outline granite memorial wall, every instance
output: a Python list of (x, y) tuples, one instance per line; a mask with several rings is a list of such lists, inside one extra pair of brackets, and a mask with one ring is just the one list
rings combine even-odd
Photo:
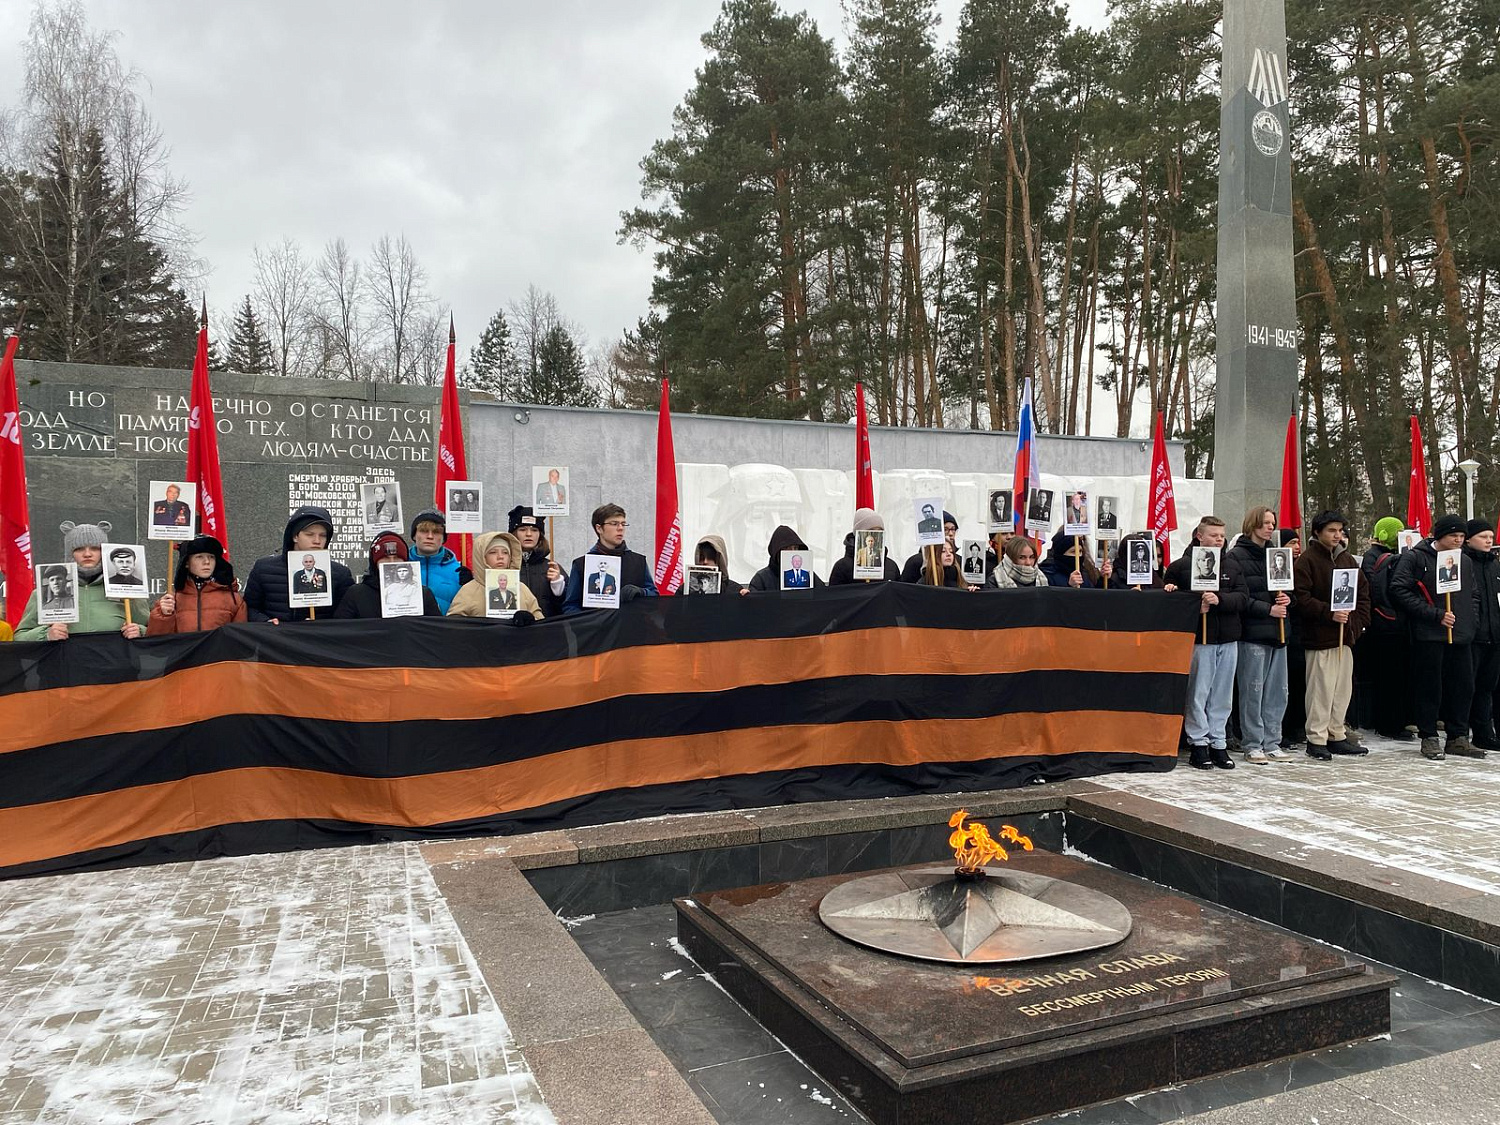
[[(278, 549), (286, 515), (302, 502), (327, 506), (335, 520), (334, 554), (363, 574), (365, 539), (358, 498), (362, 481), (399, 481), (405, 522), (432, 501), (439, 388), (214, 373), (212, 380), (231, 548), (242, 575), (256, 556)], [(189, 372), (17, 361), (36, 561), (55, 560), (61, 553), (59, 522), (108, 520), (118, 541), (144, 540), (150, 481), (181, 479), (186, 460)], [(806, 538), (821, 574), (841, 555), (853, 512), (852, 426), (677, 414), (673, 418), (685, 536), (690, 543), (709, 532), (726, 538), (733, 576), (743, 581), (765, 563), (765, 542), (777, 523), (790, 523)], [(592, 543), (589, 514), (601, 501), (618, 501), (629, 512), (631, 545), (647, 554), (653, 549), (655, 413), (508, 405), (464, 397), (469, 473), (484, 484), (484, 526), (504, 528), (509, 508), (531, 494), (531, 467), (551, 463), (570, 467), (571, 511), (554, 526), (560, 558), (568, 560)], [(1013, 433), (874, 428), (877, 504), (888, 522), (890, 551), (903, 558), (915, 546), (911, 504), (917, 496), (939, 496), (961, 522), (962, 538), (983, 538), (985, 489), (1009, 487)], [(1150, 455), (1146, 441), (1047, 436), (1038, 440), (1045, 488), (1081, 488), (1118, 498), (1123, 529), (1142, 523)], [(1181, 443), (1168, 443), (1176, 481), (1181, 542), (1211, 500), (1211, 482), (1184, 480)], [(149, 551), (153, 595), (164, 590), (166, 547)]]

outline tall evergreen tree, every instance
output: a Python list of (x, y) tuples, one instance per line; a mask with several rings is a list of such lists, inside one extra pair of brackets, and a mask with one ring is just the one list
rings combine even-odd
[(250, 298), (247, 294), (236, 312), (231, 336), (224, 355), (224, 363), (227, 370), (248, 374), (272, 374), (276, 368), (269, 338), (256, 314)]
[(522, 400), (543, 405), (558, 405), (596, 407), (600, 401), (598, 390), (589, 383), (583, 356), (570, 333), (562, 325), (555, 325), (544, 336), (539, 347), (536, 377), (532, 393)]
[(702, 39), (710, 54), (675, 116), (674, 136), (657, 143), (643, 161), (642, 196), (656, 203), (624, 214), (623, 235), (658, 244), (653, 302), (662, 309), (666, 336), (684, 361), (677, 384), (683, 402), (696, 411), (805, 417), (823, 396), (811, 363), (828, 322), (816, 290), (817, 272), (833, 245), (829, 194), (835, 180), (840, 125), (846, 104), (832, 47), (806, 15), (784, 15), (773, 0), (726, 0), (714, 26)]
[(508, 397), (507, 376), (511, 363), (510, 330), (503, 310), (499, 310), (490, 318), (477, 343), (471, 350), (465, 383), (470, 389), (489, 393), (499, 397)]

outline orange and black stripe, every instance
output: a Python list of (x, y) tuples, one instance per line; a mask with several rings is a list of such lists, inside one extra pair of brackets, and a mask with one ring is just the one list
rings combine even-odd
[[(889, 585), (821, 591), (812, 597), (662, 599), (523, 629), (487, 622), (432, 620), (231, 627), (211, 633), (129, 643), (114, 637), (77, 638), (63, 644), (10, 646), (0, 672), (0, 867), (18, 873), (108, 862), (309, 845), (322, 834), (352, 843), (398, 832), (495, 831), (619, 815), (888, 793), (940, 779), (985, 788), (1119, 768), (1170, 768), (1175, 756), (1196, 614), (1190, 596), (1049, 590), (983, 595)], [(279, 826), (257, 844), (254, 825)]]

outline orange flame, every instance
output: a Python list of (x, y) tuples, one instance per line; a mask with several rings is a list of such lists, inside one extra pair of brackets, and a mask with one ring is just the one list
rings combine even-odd
[[(1005, 848), (992, 837), (985, 824), (968, 820), (967, 810), (960, 809), (950, 817), (949, 826), (956, 830), (951, 834), (949, 842), (954, 851), (957, 869), (964, 874), (974, 874), (994, 860), (1007, 861), (1009, 856)], [(1032, 841), (1011, 825), (1001, 825), (1000, 838), (1029, 851), (1033, 850)]]

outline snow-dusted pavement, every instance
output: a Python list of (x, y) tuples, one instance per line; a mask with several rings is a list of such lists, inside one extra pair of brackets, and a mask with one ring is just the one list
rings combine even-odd
[(552, 1119), (415, 844), (395, 844), (163, 866), (0, 883), (0, 1122), (90, 1123), (392, 1122), (551, 1124)]
[(1371, 754), (1319, 763), (1300, 752), (1289, 762), (1253, 766), (1236, 753), (1234, 771), (1200, 771), (1181, 766), (1167, 774), (1120, 774), (1090, 779), (1096, 783), (1268, 832), (1472, 888), (1500, 892), (1500, 754), (1481, 760), (1450, 757), (1437, 763), (1421, 759), (1416, 743), (1397, 743), (1360, 732)]

